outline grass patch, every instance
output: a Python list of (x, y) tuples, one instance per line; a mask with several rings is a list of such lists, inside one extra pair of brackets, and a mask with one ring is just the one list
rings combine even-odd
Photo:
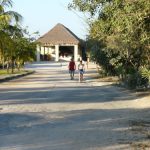
[[(10, 69), (9, 74), (6, 69), (0, 69), (0, 75), (11, 75), (12, 74), (11, 71)], [(20, 74), (28, 72), (24, 70), (17, 71), (19, 70), (14, 70), (14, 73), (13, 74)]]

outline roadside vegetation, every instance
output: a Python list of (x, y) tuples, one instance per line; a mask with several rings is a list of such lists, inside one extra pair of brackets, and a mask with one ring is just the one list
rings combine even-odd
[[(13, 74), (22, 74), (31, 72), (33, 71), (28, 71), (23, 69), (17, 70), (19, 69), (14, 69)], [(12, 74), (11, 70), (9, 73), (7, 70), (8, 69), (0, 69), (0, 75), (11, 75)]]
[(138, 88), (148, 88), (150, 80), (150, 10), (149, 12), (150, 4), (150, 0), (98, 0), (94, 1), (90, 0), (72, 0), (72, 3), (69, 4), (69, 9), (74, 9), (89, 14), (89, 19), (87, 20), (89, 27), (89, 33), (87, 39), (87, 49), (90, 49), (91, 53), (91, 59), (98, 64), (101, 68), (100, 72), (101, 76), (118, 76), (122, 84), (125, 86), (133, 89)]
[(38, 33), (30, 34), (27, 29), (22, 28), (21, 25), (20, 25), (23, 19), (23, 17), (18, 13), (14, 11), (11, 11), (12, 6), (13, 2), (10, 0), (0, 0), (0, 74), (2, 74), (6, 72), (7, 69), (7, 73), (14, 73), (15, 70), (15, 73), (17, 68), (17, 72), (20, 71), (21, 68), (23, 68), (25, 62), (27, 61), (31, 61), (35, 60), (36, 45), (34, 35), (35, 37)]

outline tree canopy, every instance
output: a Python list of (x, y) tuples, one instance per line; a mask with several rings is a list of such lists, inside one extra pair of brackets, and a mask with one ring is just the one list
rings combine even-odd
[(14, 69), (14, 68), (16, 65), (19, 70), (22, 65), (23, 65), (25, 61), (30, 61), (35, 59), (35, 53), (36, 45), (33, 39), (26, 29), (23, 29), (20, 25), (21, 20), (22, 22), (22, 16), (17, 12), (9, 10), (12, 7), (13, 3), (11, 0), (0, 0), (0, 65), (2, 64), (4, 69), (7, 64), (7, 66), (8, 70), (11, 66), (12, 70), (12, 74)]
[[(150, 4), (150, 0), (73, 0), (69, 5), (69, 9), (76, 9), (83, 12), (88, 12), (91, 18), (95, 18), (90, 20), (89, 25), (90, 25), (90, 29), (88, 38), (90, 43), (92, 40), (91, 48), (93, 53), (92, 55), (93, 59), (105, 69), (109, 66), (114, 69), (107, 69), (108, 74), (113, 70), (113, 72), (115, 71), (118, 75), (122, 75), (123, 79), (127, 81), (132, 76), (138, 75), (143, 67), (149, 70), (150, 68), (150, 10), (149, 12)], [(107, 59), (106, 63), (102, 63), (104, 58)], [(102, 56), (105, 55), (105, 57)]]

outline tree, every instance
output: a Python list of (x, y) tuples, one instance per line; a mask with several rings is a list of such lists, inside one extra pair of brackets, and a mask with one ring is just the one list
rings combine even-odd
[[(150, 10), (149, 12), (150, 4), (150, 0), (132, 0), (134, 1), (126, 0), (98, 0), (94, 1), (90, 0), (73, 0), (71, 4), (69, 4), (69, 8), (77, 9), (81, 11), (89, 13), (93, 19), (91, 19), (90, 26), (89, 39), (96, 40), (99, 44), (99, 51), (103, 51), (107, 58), (109, 58), (109, 63), (115, 66), (117, 73), (122, 75), (125, 81), (127, 81), (129, 76), (132, 75), (134, 76), (139, 73), (141, 67), (145, 67), (150, 70), (150, 23), (149, 25), (150, 19)], [(101, 66), (101, 62), (97, 60), (97, 61)], [(95, 16), (99, 16), (96, 18), (95, 20)], [(107, 66), (107, 64), (102, 64)], [(98, 54), (101, 55), (102, 53)]]
[[(36, 47), (35, 38), (28, 33), (27, 29), (24, 29), (17, 23), (20, 22), (22, 18), (21, 15), (14, 11), (6, 11), (6, 8), (11, 7), (12, 7), (12, 1), (10, 0), (0, 0), (0, 56), (3, 66), (7, 63), (7, 67), (8, 73), (11, 65), (11, 71), (13, 74), (15, 67), (17, 67), (19, 71), (21, 66), (22, 67), (26, 61), (31, 61), (35, 60), (35, 53)], [(38, 34), (38, 32), (35, 32), (34, 35)]]
[(13, 26), (9, 25), (11, 26), (7, 26), (6, 30), (5, 28), (5, 33), (11, 37), (11, 45), (9, 45), (9, 49), (7, 51), (5, 56), (7, 57), (7, 62), (11, 62), (11, 64), (12, 74), (14, 71), (14, 65), (17, 65), (18, 70), (20, 70), (20, 67), (24, 65), (24, 62), (29, 61), (33, 61), (35, 58), (36, 43), (34, 42), (34, 38), (32, 37), (27, 37), (25, 30), (18, 26)]
[(23, 64), (28, 61), (33, 61), (35, 60), (36, 52), (36, 42), (32, 41), (28, 38), (24, 37), (20, 38), (19, 37), (16, 41), (16, 52), (15, 50), (16, 54), (15, 57), (17, 65), (18, 70), (20, 70), (20, 67), (25, 65)]
[(10, 39), (9, 34), (8, 36), (5, 32), (5, 29), (10, 26), (10, 24), (14, 23), (12, 22), (17, 23), (22, 20), (22, 16), (16, 12), (14, 11), (6, 11), (6, 8), (11, 7), (12, 7), (12, 1), (10, 0), (0, 0), (0, 56), (2, 57), (0, 57), (4, 67), (5, 58), (4, 51), (8, 48), (5, 48), (5, 45), (9, 45), (8, 42), (8, 41), (12, 41), (8, 39)]
[(0, 0), (0, 30), (4, 28), (3, 27), (8, 25), (14, 20), (16, 22), (18, 22), (22, 20), (22, 16), (18, 13), (14, 11), (6, 11), (6, 8), (12, 7), (13, 2), (10, 0)]

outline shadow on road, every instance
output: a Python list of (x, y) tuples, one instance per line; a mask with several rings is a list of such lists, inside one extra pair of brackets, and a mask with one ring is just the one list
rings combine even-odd
[[(131, 109), (101, 110), (103, 109), (95, 110), (90, 109), (86, 110), (65, 111), (55, 112), (55, 116), (52, 118), (49, 117), (54, 115), (51, 113), (43, 113), (43, 115), (37, 113), (19, 114), (0, 114), (0, 149), (8, 150), (7, 147), (25, 150), (27, 149), (34, 150), (50, 150), (48, 149), (57, 150), (69, 150), (71, 149), (76, 150), (79, 146), (81, 150), (94, 149), (99, 149), (112, 148), (115, 150), (120, 148), (115, 149), (115, 145), (121, 145), (120, 149), (128, 149), (127, 144), (131, 144), (138, 141), (139, 142), (149, 138), (148, 137), (147, 134), (139, 134), (140, 131), (135, 131), (131, 128), (131, 124), (134, 119), (135, 122), (137, 115), (142, 118), (149, 118), (150, 113), (149, 109)], [(149, 122), (150, 127), (150, 119)]]
[(7, 104), (11, 105), (12, 104), (30, 104), (53, 103), (63, 103), (67, 102), (80, 103), (97, 103), (119, 101), (131, 100), (135, 100), (136, 98), (135, 94), (129, 92), (129, 91), (121, 89), (117, 87), (109, 85), (105, 85), (105, 86), (98, 87), (92, 88), (94, 87), (81, 86), (83, 87), (78, 86), (74, 87), (59, 87), (55, 88), (55, 87), (35, 88), (17, 88), (13, 89), (1, 90), (0, 93), (0, 105)]

